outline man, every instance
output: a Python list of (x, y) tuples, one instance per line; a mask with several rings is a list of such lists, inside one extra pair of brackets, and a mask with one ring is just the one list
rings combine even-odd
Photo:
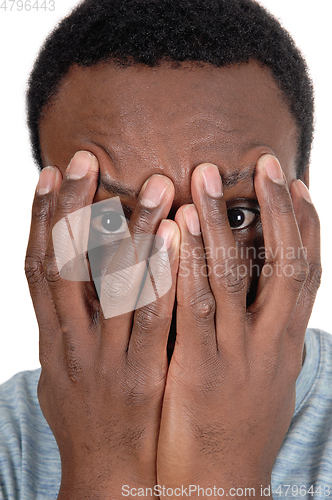
[[(29, 83), (28, 116), (35, 159), (42, 170), (35, 196), (25, 270), (40, 329), (41, 371), (19, 375), (1, 388), (1, 485), (3, 498), (117, 498), (141, 496), (244, 497), (318, 497), (331, 495), (331, 445), (331, 337), (315, 330), (305, 333), (320, 278), (319, 223), (307, 187), (313, 115), (312, 90), (304, 61), (287, 34), (260, 6), (252, 1), (91, 1), (86, 1), (55, 30), (40, 53)], [(139, 276), (125, 271), (133, 262), (121, 241), (112, 262), (115, 279), (104, 252), (95, 260), (88, 254), (92, 280), (65, 279), (58, 264), (56, 229), (64, 221), (69, 228), (73, 216), (91, 205), (91, 231), (99, 235), (100, 247), (108, 249), (113, 217), (108, 200), (119, 197), (123, 210), (123, 222), (128, 225), (137, 264), (150, 257), (149, 234), (163, 239), (155, 250), (160, 259), (154, 275), (156, 289), (161, 277), (170, 277), (170, 289), (153, 301), (119, 314), (104, 314), (109, 303), (120, 307), (136, 293), (141, 293)], [(60, 231), (60, 249), (66, 244)], [(95, 214), (94, 206), (107, 208)], [(93, 264), (101, 266), (96, 275)]]

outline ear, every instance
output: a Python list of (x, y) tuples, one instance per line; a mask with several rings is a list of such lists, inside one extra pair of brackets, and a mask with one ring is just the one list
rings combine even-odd
[(308, 164), (305, 168), (304, 172), (300, 177), (300, 178), (305, 184), (309, 189), (309, 166)]

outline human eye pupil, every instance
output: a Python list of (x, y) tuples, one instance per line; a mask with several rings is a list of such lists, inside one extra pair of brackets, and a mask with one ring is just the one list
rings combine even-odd
[(116, 231), (121, 227), (123, 223), (123, 220), (122, 215), (114, 211), (108, 212), (104, 214), (101, 220), (101, 223), (105, 230), (112, 232)]
[(233, 228), (237, 228), (241, 226), (245, 221), (245, 215), (243, 210), (239, 209), (233, 209), (228, 211), (228, 217), (230, 225)]

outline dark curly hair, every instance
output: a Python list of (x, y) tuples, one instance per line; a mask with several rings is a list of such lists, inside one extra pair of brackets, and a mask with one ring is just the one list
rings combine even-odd
[(314, 108), (313, 89), (305, 61), (288, 33), (273, 16), (253, 0), (85, 0), (55, 28), (46, 40), (39, 54), (29, 79), (27, 95), (27, 117), (34, 159), (41, 170), (42, 163), (39, 139), (39, 121), (44, 107), (57, 92), (71, 65), (91, 66), (105, 60), (121, 65), (144, 64), (152, 67), (166, 60), (175, 62), (192, 61), (209, 63), (217, 67), (256, 60), (270, 69), (285, 98), (291, 112), (297, 121), (299, 132), (297, 166), (298, 177), (302, 175), (309, 161), (313, 132)]

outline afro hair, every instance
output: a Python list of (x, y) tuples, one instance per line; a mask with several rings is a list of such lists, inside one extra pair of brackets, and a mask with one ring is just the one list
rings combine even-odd
[(297, 164), (297, 175), (301, 176), (309, 162), (313, 134), (314, 108), (313, 88), (305, 61), (288, 33), (273, 16), (254, 0), (85, 0), (55, 28), (46, 40), (39, 54), (29, 79), (27, 94), (27, 118), (34, 158), (40, 169), (43, 168), (39, 140), (39, 123), (44, 107), (57, 92), (71, 65), (91, 66), (106, 61), (122, 65), (144, 64), (153, 67), (167, 60), (179, 63), (186, 61), (209, 63), (217, 67), (256, 60), (270, 69), (298, 125), (299, 134)]

